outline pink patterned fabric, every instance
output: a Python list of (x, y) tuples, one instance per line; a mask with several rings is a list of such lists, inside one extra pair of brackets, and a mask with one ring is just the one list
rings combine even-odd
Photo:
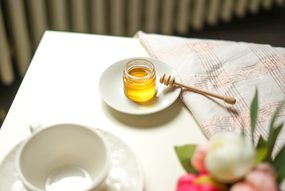
[[(241, 42), (236, 42), (212, 40), (206, 40), (176, 37), (153, 34), (147, 34), (139, 31), (136, 36), (151, 56), (163, 61), (176, 69), (183, 83), (209, 91), (223, 95), (234, 96), (237, 100), (236, 104), (232, 106), (216, 99), (212, 99), (192, 92), (184, 91), (181, 96), (182, 100), (192, 113), (205, 135), (209, 138), (217, 132), (226, 131), (238, 131), (244, 126), (246, 129), (246, 134), (249, 135), (249, 107), (257, 87), (259, 94), (259, 112), (256, 136), (261, 135), (267, 138), (268, 132), (268, 125), (272, 115), (278, 105), (285, 97), (285, 48), (275, 48), (269, 45), (265, 45)], [(279, 145), (285, 143), (285, 133), (284, 130), (278, 140)], [(285, 113), (283, 110), (280, 117), (284, 119)]]

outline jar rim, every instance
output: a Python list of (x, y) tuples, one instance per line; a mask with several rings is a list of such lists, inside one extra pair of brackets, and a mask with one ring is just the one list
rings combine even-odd
[[(144, 59), (135, 59), (128, 61), (125, 66), (124, 75), (128, 77), (129, 79), (136, 80), (146, 80), (152, 78), (155, 74), (155, 69), (154, 65), (151, 61)], [(146, 75), (147, 76), (141, 77), (134, 76), (130, 74), (129, 75), (129, 71), (134, 68), (146, 68), (151, 72)]]

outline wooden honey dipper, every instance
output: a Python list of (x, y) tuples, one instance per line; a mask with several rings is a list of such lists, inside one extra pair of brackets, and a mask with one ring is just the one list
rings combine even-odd
[(164, 74), (160, 77), (160, 83), (161, 83), (167, 86), (175, 86), (175, 85), (191, 91), (196, 93), (208, 96), (211, 96), (220, 99), (229, 104), (234, 104), (236, 103), (236, 99), (233, 97), (223, 96), (213, 93), (198, 89), (181, 83), (175, 81), (175, 77), (170, 75)]

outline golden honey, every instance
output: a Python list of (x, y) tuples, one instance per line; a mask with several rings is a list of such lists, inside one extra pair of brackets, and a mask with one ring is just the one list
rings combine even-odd
[(153, 64), (147, 60), (141, 59), (137, 59), (131, 61), (126, 64), (123, 77), (124, 85), (124, 92), (127, 97), (132, 100), (139, 103), (143, 103), (148, 101), (152, 99), (156, 94), (156, 82), (155, 69)]

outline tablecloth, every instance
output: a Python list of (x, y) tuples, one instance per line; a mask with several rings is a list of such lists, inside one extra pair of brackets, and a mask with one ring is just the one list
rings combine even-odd
[[(170, 65), (176, 69), (183, 83), (212, 92), (235, 97), (237, 101), (235, 105), (230, 105), (226, 104), (222, 101), (203, 96), (189, 91), (182, 91), (181, 98), (187, 107), (192, 113), (204, 134), (209, 138), (216, 133), (224, 131), (240, 131), (243, 126), (247, 135), (250, 135), (250, 104), (257, 88), (259, 95), (259, 108), (258, 119), (255, 136), (268, 137), (268, 126), (272, 115), (278, 105), (285, 97), (285, 48), (279, 48), (261, 44), (216, 40), (206, 40), (145, 33), (140, 31), (135, 35), (151, 56), (160, 60)], [(277, 143), (279, 146), (285, 142), (285, 127), (279, 137)], [(285, 113), (283, 109), (279, 117), (284, 119)]]

